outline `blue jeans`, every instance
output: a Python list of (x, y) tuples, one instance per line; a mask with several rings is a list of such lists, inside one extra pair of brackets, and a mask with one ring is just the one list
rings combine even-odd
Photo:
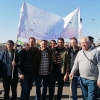
[(34, 74), (24, 74), (25, 78), (22, 80), (21, 81), (21, 96), (20, 100), (29, 100), (30, 91), (32, 88), (34, 80)]
[(77, 92), (78, 82), (80, 81), (80, 77), (78, 76), (74, 76), (72, 80), (72, 96), (73, 100), (77, 100)]
[[(48, 75), (39, 75), (37, 76), (36, 85), (36, 100), (45, 100), (46, 98), (47, 91), (48, 81)], [(41, 82), (43, 82), (42, 84), (43, 88), (42, 93), (41, 95)]]
[(61, 100), (63, 87), (64, 86), (64, 82), (63, 77), (64, 79), (64, 74), (56, 74), (52, 73), (51, 75), (50, 73), (50, 78), (49, 91), (49, 100), (52, 100), (54, 95), (55, 83), (57, 80), (58, 82), (58, 87), (57, 100)]
[(83, 93), (83, 97), (84, 95), (85, 100), (98, 100), (98, 92), (97, 81), (95, 80), (91, 80), (80, 77), (82, 78), (80, 78), (81, 82), (81, 86)]

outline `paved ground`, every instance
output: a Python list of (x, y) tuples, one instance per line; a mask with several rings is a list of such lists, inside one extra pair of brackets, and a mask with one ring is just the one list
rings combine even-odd
[[(62, 100), (70, 100), (68, 99), (69, 95), (68, 97), (69, 91), (69, 82), (66, 84), (65, 85), (63, 89), (63, 91)], [(34, 85), (31, 92), (30, 99), (28, 100), (34, 100), (35, 96), (35, 87)], [(0, 100), (4, 100), (3, 97), (4, 92), (3, 91), (2, 83), (0, 81), (0, 90), (2, 91), (2, 95), (0, 95)], [(82, 97), (80, 87), (78, 87), (78, 100), (83, 100)], [(20, 97), (20, 92), (21, 88), (19, 84), (17, 89), (18, 91), (18, 100), (21, 100), (19, 99)], [(56, 90), (57, 92), (57, 86), (56, 88), (55, 92)], [(56, 94), (58, 92), (54, 93)], [(48, 94), (47, 97), (48, 99)], [(99, 100), (100, 100), (100, 98), (98, 99)], [(10, 94), (11, 96), (11, 93)]]

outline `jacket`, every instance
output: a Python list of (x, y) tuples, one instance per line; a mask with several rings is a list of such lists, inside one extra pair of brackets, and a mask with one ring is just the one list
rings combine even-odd
[[(78, 49), (74, 51), (72, 47), (72, 49), (70, 49), (70, 58), (71, 56), (70, 60), (71, 64), (70, 65), (70, 69), (71, 71), (74, 64), (74, 62), (78, 52), (79, 52), (80, 48), (78, 46)], [(79, 70), (74, 74), (77, 76), (79, 76)]]
[[(69, 52), (67, 48), (64, 48), (62, 52), (61, 53), (60, 64), (60, 68), (62, 69), (60, 69), (62, 74), (65, 74), (67, 71), (67, 67), (71, 66), (70, 65), (70, 56)], [(52, 51), (52, 56), (51, 69), (52, 72), (53, 68), (53, 62), (56, 55), (55, 51), (57, 50), (55, 49), (59, 47), (55, 47)]]
[[(36, 73), (37, 70), (37, 67), (38, 67), (38, 49), (34, 47), (31, 51), (28, 51), (28, 50), (27, 51), (25, 49), (23, 49), (19, 52), (19, 59), (18, 59), (18, 72), (19, 74), (25, 74), (26, 73), (26, 74), (32, 74), (32, 73)], [(27, 58), (29, 56), (33, 58), (30, 58), (31, 60), (30, 60)], [(29, 62), (27, 60), (29, 60)], [(29, 53), (29, 52), (31, 52)], [(31, 62), (29, 63), (29, 62)]]
[[(8, 68), (7, 63), (8, 50), (6, 50), (1, 54), (0, 63), (0, 68), (1, 78), (6, 78), (7, 76), (7, 66)], [(18, 69), (17, 71), (18, 67), (17, 65), (15, 66), (14, 66), (13, 79), (17, 79), (18, 77)], [(18, 63), (18, 54), (16, 50), (15, 58), (15, 62)], [(13, 55), (12, 60), (13, 62), (14, 55), (14, 51), (13, 49)]]

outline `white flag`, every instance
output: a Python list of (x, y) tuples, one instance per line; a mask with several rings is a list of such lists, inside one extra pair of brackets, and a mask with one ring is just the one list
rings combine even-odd
[(78, 8), (72, 12), (67, 16), (65, 17), (61, 17), (51, 13), (47, 12), (44, 11), (34, 7), (29, 4), (24, 2), (24, 4), (22, 6), (20, 13), (20, 19), (18, 27), (18, 37), (26, 38), (33, 37), (37, 39), (43, 39), (47, 40), (56, 39), (60, 37), (64, 38), (64, 39), (78, 36), (79, 28), (80, 16), (80, 12), (79, 8)]
[(82, 30), (82, 19), (80, 18), (79, 30), (79, 34), (81, 34)]

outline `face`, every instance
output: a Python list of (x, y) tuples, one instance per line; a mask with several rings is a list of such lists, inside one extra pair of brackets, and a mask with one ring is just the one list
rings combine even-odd
[(22, 49), (28, 50), (28, 44), (27, 44), (21, 48), (24, 48)]
[(59, 48), (63, 48), (64, 46), (64, 42), (62, 40), (58, 40), (58, 42), (57, 43)]
[(35, 42), (34, 39), (30, 39), (28, 42), (28, 46), (32, 48), (33, 47), (35, 46)]
[(14, 47), (15, 46), (11, 43), (7, 43), (6, 46), (6, 47), (8, 51), (12, 51)]
[(41, 49), (46, 49), (47, 47), (47, 43), (45, 41), (41, 41), (40, 45)]
[(50, 45), (53, 49), (56, 45), (56, 43), (52, 41), (51, 40)]
[(78, 42), (74, 39), (73, 38), (70, 42), (71, 47), (75, 48), (78, 47)]
[(81, 46), (83, 50), (88, 51), (90, 47), (91, 43), (86, 41), (87, 40), (83, 38), (82, 40), (81, 38)]

